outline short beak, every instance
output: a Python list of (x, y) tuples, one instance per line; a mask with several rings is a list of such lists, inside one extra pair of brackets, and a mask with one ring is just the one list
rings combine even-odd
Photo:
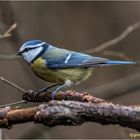
[(15, 55), (21, 55), (21, 52), (19, 52)]

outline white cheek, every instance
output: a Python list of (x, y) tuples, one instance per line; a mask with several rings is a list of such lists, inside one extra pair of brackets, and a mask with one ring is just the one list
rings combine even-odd
[(43, 48), (41, 47), (37, 48), (31, 50), (27, 52), (24, 52), (22, 55), (25, 60), (29, 63), (31, 63), (32, 60), (41, 52)]

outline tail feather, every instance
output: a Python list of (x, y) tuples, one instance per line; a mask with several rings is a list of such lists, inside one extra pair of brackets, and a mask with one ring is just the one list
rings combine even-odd
[(118, 65), (131, 64), (137, 64), (137, 62), (129, 61), (116, 61), (110, 60), (106, 62), (106, 65)]

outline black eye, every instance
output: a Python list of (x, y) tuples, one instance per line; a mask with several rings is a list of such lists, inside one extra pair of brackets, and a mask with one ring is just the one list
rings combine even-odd
[(25, 48), (24, 51), (27, 52), (31, 49), (29, 48)]
[(37, 48), (38, 47), (34, 47), (32, 48), (26, 48), (21, 52), (24, 53), (22, 52), (27, 52), (33, 49)]

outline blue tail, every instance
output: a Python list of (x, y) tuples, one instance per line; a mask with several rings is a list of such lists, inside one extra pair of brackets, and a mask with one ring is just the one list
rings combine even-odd
[(137, 64), (137, 62), (129, 61), (114, 61), (110, 60), (106, 62), (106, 65), (118, 65), (131, 64)]

